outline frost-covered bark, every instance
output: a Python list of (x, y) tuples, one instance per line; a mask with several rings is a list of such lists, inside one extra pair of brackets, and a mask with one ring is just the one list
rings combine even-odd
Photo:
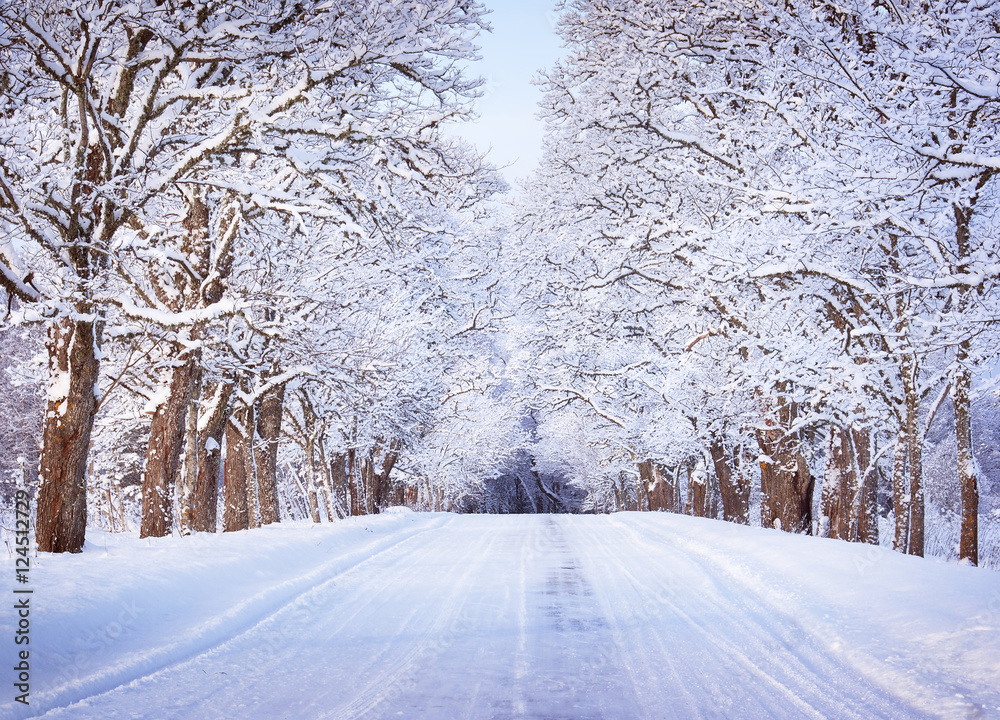
[(867, 431), (832, 425), (828, 434), (827, 465), (822, 485), (820, 526), (822, 534), (831, 538), (878, 544), (876, 475), (870, 471), (869, 439)]
[(198, 444), (199, 406), (202, 394), (202, 369), (199, 365), (196, 371), (185, 422), (183, 468), (178, 490), (178, 501), (179, 511), (178, 526), (182, 534), (189, 534), (194, 531), (195, 497), (198, 473)]
[(372, 512), (380, 512), (395, 503), (395, 496), (390, 478), (391, 473), (399, 458), (400, 443), (393, 438), (383, 449), (383, 442), (379, 442), (369, 458), (367, 465), (370, 469), (371, 497)]
[(99, 328), (94, 322), (65, 319), (50, 324), (46, 343), (49, 365), (49, 389), (43, 432), (43, 442), (40, 460), (37, 504), (36, 537), (39, 550), (45, 552), (82, 552), (87, 521), (86, 504), (86, 480), (87, 461), (97, 402), (95, 394), (99, 376), (98, 344)]
[(252, 427), (252, 408), (244, 404), (236, 406), (231, 412), (226, 425), (225, 438), (225, 454), (223, 476), (223, 532), (245, 530), (250, 527), (248, 500), (248, 470), (251, 466), (250, 450)]
[(180, 366), (169, 370), (169, 383), (163, 387), (166, 397), (156, 406), (151, 423), (142, 483), (143, 495), (140, 537), (158, 537), (170, 534), (173, 522), (174, 488), (179, 472), (186, 427), (186, 418), (199, 370), (194, 358), (179, 360)]
[(878, 545), (880, 540), (878, 522), (878, 488), (879, 468), (872, 465), (870, 431), (856, 428), (852, 430), (852, 449), (854, 454), (859, 482), (855, 496), (852, 500), (856, 529), (856, 538), (858, 542)]
[(757, 428), (756, 435), (761, 454), (759, 460), (761, 472), (761, 522), (764, 527), (772, 527), (789, 532), (812, 533), (812, 506), (814, 482), (801, 451), (799, 433), (792, 428), (798, 414), (794, 403), (786, 402), (778, 407), (773, 418), (768, 418), (765, 426)]
[(336, 506), (341, 509), (339, 514), (343, 514), (350, 506), (349, 496), (347, 466), (348, 459), (346, 453), (342, 453), (334, 455), (330, 463), (330, 474), (331, 492), (336, 501)]
[(838, 427), (834, 426), (830, 430), (830, 435), (827, 466), (822, 485), (821, 500), (820, 534), (835, 539), (850, 539), (850, 500), (852, 496), (851, 489), (856, 484), (856, 476), (854, 469), (853, 455), (848, 434)]
[(321, 519), (318, 495), (318, 490), (316, 478), (317, 474), (316, 463), (315, 440), (312, 436), (306, 439), (304, 451), (305, 455), (305, 465), (307, 481), (307, 498), (308, 506), (311, 518), (314, 523), (320, 523)]
[(672, 476), (651, 460), (647, 460), (638, 464), (639, 481), (645, 484), (648, 510), (653, 511), (659, 511), (678, 512), (678, 494)]
[(687, 469), (688, 491), (688, 501), (686, 511), (696, 517), (710, 517), (709, 496), (709, 479), (706, 471), (701, 463), (688, 465)]
[[(218, 484), (222, 460), (222, 451), (229, 410), (229, 401), (233, 386), (228, 382), (217, 382), (203, 388), (198, 419), (197, 440), (194, 446), (188, 446), (188, 460), (196, 469), (196, 478), (194, 487), (182, 494), (182, 518), (190, 517), (190, 530), (202, 532), (216, 532), (217, 526)], [(185, 506), (188, 501), (191, 507)]]
[(738, 462), (737, 456), (726, 448), (721, 440), (714, 438), (709, 448), (719, 486), (723, 509), (723, 518), (727, 521), (745, 525), (750, 523), (749, 519), (751, 483), (745, 473), (741, 472), (741, 468), (733, 466), (734, 461)]
[(920, 399), (916, 385), (917, 366), (915, 360), (904, 363), (903, 372), (905, 407), (904, 440), (906, 448), (906, 459), (908, 476), (906, 485), (907, 495), (902, 505), (908, 514), (906, 525), (907, 541), (906, 552), (913, 555), (924, 556), (924, 533), (925, 503), (923, 479), (923, 430), (920, 426), (919, 419)]
[(280, 510), (277, 492), (277, 455), (284, 401), (285, 388), (284, 384), (279, 384), (265, 394), (260, 401), (257, 413), (257, 430), (260, 441), (256, 454), (257, 458), (258, 484), (260, 503), (261, 524), (268, 524), (280, 522)]
[(979, 509), (979, 468), (974, 455), (970, 396), (971, 392), (971, 373), (963, 364), (968, 354), (968, 345), (964, 343), (959, 346), (959, 351), (956, 360), (959, 368), (952, 374), (952, 400), (954, 408), (957, 451), (958, 477), (961, 499), (961, 520), (959, 558), (974, 565), (979, 563), (978, 517)]

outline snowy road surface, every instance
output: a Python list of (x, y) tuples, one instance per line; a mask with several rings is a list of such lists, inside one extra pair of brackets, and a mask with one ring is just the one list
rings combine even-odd
[[(0, 717), (183, 719), (238, 718), (531, 718), (583, 720), (593, 718), (1000, 718), (1000, 574), (902, 556), (878, 549), (667, 514), (624, 513), (611, 516), (464, 516), (400, 513), (319, 526), (299, 523), (234, 534), (138, 541), (135, 537), (94, 534), (82, 556), (39, 556), (32, 571), (31, 707), (17, 706), (7, 681)], [(0, 624), (3, 637), (13, 637), (14, 619), (8, 607)], [(5, 577), (13, 577), (13, 561), (4, 566)], [(15, 645), (8, 641), (8, 672)]]

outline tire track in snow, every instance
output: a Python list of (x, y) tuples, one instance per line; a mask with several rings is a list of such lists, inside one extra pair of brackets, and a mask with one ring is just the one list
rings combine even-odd
[(581, 567), (580, 548), (567, 540), (566, 526), (577, 519), (564, 516), (549, 516), (536, 521), (541, 526), (533, 539), (530, 566), (523, 571), (521, 618), (520, 623), (525, 629), (519, 643), (519, 665), (524, 667), (516, 684), (518, 692), (517, 713), (495, 717), (540, 718), (547, 720), (576, 720), (635, 717), (639, 711), (626, 673), (621, 666), (608, 621), (597, 600), (593, 584)]
[[(801, 611), (794, 615), (783, 607), (798, 600), (785, 591), (763, 585), (745, 565), (731, 561), (716, 547), (697, 542), (686, 535), (647, 518), (640, 518), (637, 526), (625, 527), (622, 520), (613, 520), (634, 536), (641, 530), (645, 537), (641, 542), (648, 545), (650, 539), (661, 538), (672, 547), (679, 548), (699, 564), (713, 569), (713, 578), (727, 578), (729, 586), (739, 586), (744, 596), (753, 599), (748, 608), (764, 608), (767, 612), (757, 609), (754, 614), (770, 627), (777, 626), (775, 637), (791, 634), (797, 648), (808, 647), (813, 650), (812, 656), (820, 666), (825, 663), (840, 671), (840, 676), (850, 679), (851, 688), (867, 687), (872, 695), (880, 697), (882, 706), (891, 697), (889, 704), (878, 717), (895, 718), (950, 718), (965, 713), (956, 708), (948, 709), (942, 706), (942, 699), (954, 700), (952, 690), (941, 690), (937, 697), (929, 689), (913, 679), (912, 670), (902, 671), (838, 640), (834, 645), (831, 640), (839, 635), (819, 618), (809, 617), (810, 631), (799, 621), (804, 618)], [(871, 710), (863, 706), (857, 711), (860, 718), (872, 717)], [(782, 631), (787, 627), (795, 628), (790, 634)], [(821, 667), (813, 673), (823, 678)]]
[[(662, 642), (658, 642), (660, 653), (655, 667), (662, 669), (674, 680), (673, 686), (678, 694), (665, 706), (659, 701), (663, 698), (651, 699), (646, 689), (650, 679), (641, 676), (649, 674), (651, 660), (643, 648), (643, 643), (633, 636), (640, 631), (622, 620), (629, 617), (638, 617), (650, 620), (645, 610), (637, 612), (614, 602), (607, 587), (608, 583), (614, 583), (616, 574), (623, 572), (620, 560), (612, 557), (593, 537), (593, 533), (587, 532), (581, 527), (576, 527), (575, 534), (585, 540), (577, 544), (582, 547), (586, 568), (593, 577), (602, 579), (597, 583), (599, 600), (612, 628), (614, 641), (619, 653), (625, 658), (623, 664), (627, 668), (633, 689), (644, 717), (662, 718), (665, 713), (673, 713), (674, 717), (695, 718), (699, 717), (696, 700), (687, 683), (683, 682), (675, 659)], [(657, 711), (650, 710), (655, 706)]]
[(372, 562), (418, 536), (441, 527), (453, 518), (435, 518), (429, 523), (398, 530), (337, 557), (309, 572), (281, 582), (255, 594), (187, 632), (172, 644), (142, 653), (132, 653), (94, 674), (71, 681), (51, 690), (32, 694), (33, 709), (41, 716), (82, 703), (186, 662), (215, 648), (248, 631), (317, 587), (335, 580), (360, 567)]
[[(494, 540), (488, 533), (475, 532), (473, 541), (462, 544), (462, 556), (455, 554), (458, 518), (453, 516), (424, 532), (312, 588), (264, 620), (204, 652), (55, 713), (51, 717), (105, 718), (121, 707), (139, 706), (146, 698), (161, 698), (157, 718), (303, 718), (352, 718), (395, 716), (384, 709), (419, 685), (424, 667), (449, 649), (449, 639), (462, 630), (458, 618), (478, 571), (482, 574)], [(311, 593), (315, 595), (308, 624), (289, 622), (297, 603), (309, 603)], [(281, 646), (255, 654), (274, 628), (286, 628)], [(446, 567), (435, 559), (441, 557), (449, 559)]]
[[(910, 718), (923, 716), (883, 688), (871, 684), (840, 657), (821, 651), (820, 639), (803, 629), (791, 615), (763, 599), (754, 587), (718, 573), (707, 572), (704, 561), (674, 544), (655, 545), (616, 517), (602, 518), (601, 538), (613, 529), (621, 540), (609, 546), (643, 548), (643, 552), (619, 557), (595, 544), (600, 551), (594, 571), (609, 574), (620, 572), (622, 582), (602, 582), (610, 614), (619, 617), (619, 631), (630, 636), (622, 642), (640, 657), (632, 665), (642, 669), (636, 690), (646, 696), (643, 707), (671, 708), (655, 669), (667, 662), (672, 668), (674, 691), (687, 699), (684, 710), (671, 709), (675, 717), (724, 717), (736, 712), (742, 717)], [(724, 688), (718, 684), (719, 677), (730, 680)], [(664, 717), (663, 710), (651, 717)]]
[[(398, 697), (413, 689), (417, 682), (418, 663), (431, 663), (438, 654), (449, 650), (448, 633), (457, 631), (453, 626), (470, 594), (470, 578), (482, 570), (482, 562), (496, 542), (496, 536), (481, 534), (479, 543), (467, 547), (463, 562), (457, 565), (465, 572), (459, 572), (460, 580), (448, 586), (448, 592), (445, 598), (438, 594), (423, 606), (413, 606), (406, 625), (420, 624), (420, 611), (432, 605), (434, 619), (429, 625), (425, 624), (418, 635), (396, 650), (398, 656), (388, 660), (384, 657), (392, 648), (387, 648), (385, 653), (370, 665), (379, 668), (370, 678), (363, 690), (347, 704), (316, 717), (333, 720), (361, 719), (375, 713), (380, 706), (389, 704)], [(421, 556), (410, 561), (411, 574), (422, 573), (423, 558), (440, 554), (441, 548), (435, 544), (428, 544)], [(386, 572), (384, 586), (406, 586), (406, 577)]]

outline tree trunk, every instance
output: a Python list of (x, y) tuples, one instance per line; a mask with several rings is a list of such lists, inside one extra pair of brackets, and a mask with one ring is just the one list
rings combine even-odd
[(672, 512), (682, 513), (681, 473), (682, 468), (678, 464), (670, 475), (670, 490), (672, 502)]
[(908, 540), (910, 513), (909, 509), (910, 501), (906, 487), (907, 445), (904, 435), (901, 433), (897, 440), (894, 450), (892, 483), (893, 489), (893, 506), (895, 519), (893, 549), (902, 553), (906, 552), (908, 545)]
[[(391, 473), (398, 459), (400, 445), (399, 441), (394, 440), (389, 443), (382, 461), (382, 466), (379, 472), (375, 473), (373, 479), (373, 493), (375, 512), (380, 512), (392, 504), (392, 486), (390, 478)], [(374, 457), (373, 459), (373, 471), (374, 469)], [(543, 492), (546, 489), (542, 485)], [(538, 480), (541, 486), (540, 477)]]
[(850, 433), (839, 426), (834, 425), (830, 427), (828, 460), (822, 488), (821, 508), (822, 508), (821, 534), (834, 539), (850, 540), (853, 500), (857, 484), (857, 475), (853, 450), (853, 445)]
[(363, 513), (369, 515), (374, 514), (374, 482), (375, 476), (374, 461), (370, 454), (361, 460), (361, 476), (364, 495), (364, 500)]
[(347, 463), (350, 495), (350, 510), (351, 516), (357, 516), (362, 514), (362, 500), (360, 488), (359, 477), (360, 472), (358, 466), (357, 451), (352, 448), (347, 452), (348, 459)]
[[(143, 475), (142, 510), (140, 537), (163, 536), (170, 533), (173, 520), (174, 489), (178, 479), (181, 455), (183, 451), (189, 406), (198, 400), (195, 390), (200, 380), (201, 353), (197, 351), (187, 353), (185, 345), (175, 341), (170, 349), (170, 357), (179, 364), (172, 368), (166, 381), (168, 396), (155, 410), (151, 424)], [(186, 186), (181, 189), (184, 200), (185, 213), (182, 223), (184, 238), (181, 251), (202, 276), (207, 275), (211, 246), (208, 241), (210, 212), (203, 189)], [(173, 291), (168, 293), (162, 285), (156, 284), (157, 296), (174, 312), (200, 306), (202, 302), (201, 284), (179, 268), (175, 273)], [(190, 500), (188, 496), (195, 470), (190, 467), (187, 480), (181, 479), (181, 531), (190, 529)], [(190, 332), (191, 341), (199, 339), (203, 333), (197, 324)]]
[(260, 527), (259, 502), (259, 493), (256, 450), (258, 446), (256, 432), (256, 406), (249, 406), (247, 410), (246, 420), (244, 424), (247, 434), (245, 452), (244, 456), (247, 500), (247, 522), (249, 530)]
[(689, 465), (687, 469), (688, 473), (688, 491), (689, 513), (696, 517), (708, 517), (709, 486), (707, 472), (699, 461), (696, 465)]
[(651, 510), (650, 503), (649, 484), (640, 472), (637, 479), (636, 484), (639, 511), (647, 511)]
[(307, 499), (311, 518), (313, 522), (317, 524), (321, 523), (321, 517), (320, 513), (316, 481), (315, 460), (315, 438), (311, 436), (307, 440), (305, 449), (307, 477)]
[(854, 505), (855, 525), (855, 541), (865, 543), (879, 545), (878, 509), (878, 483), (879, 473), (877, 467), (871, 467), (871, 453), (869, 431), (855, 428), (850, 432), (859, 485), (856, 491), (857, 495)]
[(979, 498), (977, 464), (973, 453), (970, 403), (971, 373), (966, 366), (971, 341), (965, 340), (959, 346), (956, 358), (957, 369), (952, 375), (952, 400), (955, 417), (957, 449), (957, 467), (961, 498), (961, 522), (959, 555), (961, 560), (978, 566), (978, 514)]
[(86, 519), (86, 468), (97, 402), (95, 391), (99, 377), (99, 362), (96, 351), (99, 341), (99, 331), (94, 323), (60, 320), (49, 325), (46, 347), (49, 361), (49, 398), (47, 403), (39, 465), (39, 485), (36, 514), (36, 538), (39, 552), (81, 552), (85, 541)]
[(645, 492), (647, 499), (647, 506), (650, 511), (657, 511), (665, 509), (665, 501), (663, 489), (654, 474), (653, 463), (650, 459), (637, 464), (637, 468), (639, 477), (639, 482), (645, 486)]
[(231, 383), (223, 382), (215, 384), (211, 391), (208, 406), (202, 405), (199, 414), (199, 425), (197, 447), (197, 477), (193, 497), (193, 529), (202, 532), (216, 532), (217, 526), (218, 486), (219, 473), (222, 462), (222, 448), (229, 412), (229, 401), (233, 387)]
[(723, 518), (727, 521), (745, 525), (749, 524), (749, 501), (751, 485), (740, 473), (734, 473), (729, 461), (731, 454), (727, 452), (725, 447), (721, 440), (713, 439), (710, 449), (713, 464), (718, 480), (723, 509)]
[(257, 418), (257, 428), (261, 441), (257, 456), (257, 466), (260, 503), (261, 523), (268, 524), (280, 522), (280, 510), (277, 487), (277, 455), (284, 402), (285, 388), (283, 384), (273, 388), (264, 395), (260, 402)]
[(906, 428), (907, 462), (909, 474), (909, 526), (907, 552), (912, 555), (924, 556), (924, 493), (922, 479), (922, 451), (923, 437), (919, 422), (919, 398), (916, 386), (916, 361), (906, 366), (904, 382), (906, 409)]
[(764, 527), (772, 527), (795, 533), (811, 532), (813, 482), (804, 459), (799, 451), (797, 438), (787, 435), (781, 427), (757, 430), (757, 439), (762, 455), (760, 462), (762, 497), (761, 501), (762, 523)]
[(317, 454), (317, 467), (322, 469), (318, 471), (319, 479), (319, 486), (324, 495), (328, 521), (333, 522), (339, 518), (339, 514), (336, 509), (337, 502), (332, 485), (330, 473), (331, 469), (327, 462), (326, 458), (324, 441), (321, 435), (317, 440), (318, 451)]
[(225, 435), (226, 449), (223, 486), (224, 496), (224, 508), (223, 525), (224, 533), (248, 529), (247, 483), (248, 425), (251, 416), (249, 407), (242, 406), (232, 411), (227, 421)]
[(330, 464), (330, 468), (331, 488), (338, 500), (337, 504), (342, 510), (350, 508), (350, 492), (348, 486), (348, 479), (347, 466), (348, 460), (346, 452), (334, 456)]
[[(170, 533), (173, 522), (173, 492), (178, 473), (185, 432), (187, 414), (195, 384), (198, 366), (195, 358), (189, 357), (170, 371), (167, 397), (156, 409), (151, 422), (143, 475), (143, 493), (140, 538), (165, 536)], [(181, 346), (175, 346), (173, 356), (178, 357), (182, 351)]]
[[(956, 348), (955, 368), (951, 378), (952, 400), (955, 415), (957, 450), (957, 468), (961, 499), (960, 560), (978, 566), (978, 509), (979, 501), (978, 478), (978, 465), (974, 456), (971, 431), (971, 410), (970, 406), (971, 374), (968, 364), (971, 340), (965, 337)], [(955, 236), (959, 257), (968, 259), (972, 254), (971, 240), (972, 236), (971, 224), (977, 200), (977, 195), (966, 204), (954, 204)], [(957, 309), (960, 313), (966, 312), (975, 295), (981, 295), (982, 287), (962, 291)], [(963, 264), (956, 269), (960, 272), (968, 272), (968, 266)]]
[(202, 372), (200, 366), (196, 370), (186, 420), (184, 443), (183, 481), (179, 493), (180, 518), (179, 519), (180, 531), (183, 536), (195, 532), (195, 494), (197, 486), (198, 472), (198, 428), (202, 390), (201, 384)]

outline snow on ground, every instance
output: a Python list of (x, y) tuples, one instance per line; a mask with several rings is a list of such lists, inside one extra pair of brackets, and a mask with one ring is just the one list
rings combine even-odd
[[(15, 705), (10, 680), (0, 701), (0, 718), (216, 718), (547, 718), (1000, 718), (1000, 573), (902, 556), (885, 550), (669, 514), (625, 513), (609, 516), (467, 516), (396, 513), (323, 525), (293, 523), (240, 533), (149, 540), (93, 532), (83, 555), (38, 556), (32, 570), (31, 707)], [(15, 619), (9, 601), (0, 620), (0, 635), (12, 639)], [(3, 573), (13, 578), (13, 560), (4, 560)], [(7, 668), (15, 652), (9, 641)]]

